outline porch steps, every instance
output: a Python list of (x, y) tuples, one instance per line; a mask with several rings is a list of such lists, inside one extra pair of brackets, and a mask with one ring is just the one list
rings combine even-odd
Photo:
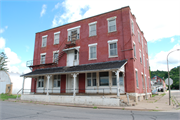
[(127, 96), (125, 95), (120, 95), (120, 100), (122, 105), (120, 106), (123, 106), (123, 103), (128, 106), (135, 106), (137, 104), (133, 99), (132, 101), (129, 97), (129, 105), (128, 103)]

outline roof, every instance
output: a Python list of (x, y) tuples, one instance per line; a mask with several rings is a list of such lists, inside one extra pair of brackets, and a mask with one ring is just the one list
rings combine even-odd
[(59, 26), (49, 29), (39, 32), (36, 33), (40, 33), (43, 32), (53, 29), (64, 26), (70, 24), (81, 21), (87, 19), (95, 17), (101, 15), (115, 11), (120, 10), (125, 8), (129, 8), (130, 10), (130, 7), (128, 6), (126, 6), (124, 7), (110, 11), (103, 13), (93, 16), (86, 18), (76, 21), (69, 23)]
[(50, 74), (50, 75), (55, 74), (63, 74), (78, 73), (82, 73), (96, 71), (103, 71), (114, 70), (119, 69), (127, 63), (127, 60), (121, 60), (117, 61), (112, 61), (97, 63), (95, 63), (80, 65), (68, 67), (58, 67), (52, 68), (38, 69), (29, 73), (22, 75), (21, 74), (21, 78), (22, 76), (26, 77), (30, 77)]

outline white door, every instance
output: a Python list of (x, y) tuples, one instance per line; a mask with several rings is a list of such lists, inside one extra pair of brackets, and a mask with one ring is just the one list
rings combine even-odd
[(73, 66), (74, 56), (74, 50), (71, 50), (67, 52), (67, 66)]
[[(69, 74), (68, 76), (67, 74), (67, 81), (66, 79), (67, 87), (66, 92), (69, 93), (73, 93), (74, 81), (74, 80), (73, 76)], [(76, 90), (77, 88), (76, 93), (80, 90), (78, 90), (79, 88), (79, 84), (78, 75), (76, 79), (76, 84), (75, 88)]]
[(6, 82), (0, 82), (0, 94), (3, 93), (5, 93), (6, 87)]

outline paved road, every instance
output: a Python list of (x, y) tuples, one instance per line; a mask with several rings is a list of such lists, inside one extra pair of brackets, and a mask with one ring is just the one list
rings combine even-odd
[(22, 103), (16, 102), (0, 101), (0, 119), (3, 120), (57, 120), (106, 120), (179, 120), (180, 118), (180, 114), (177, 112), (159, 112), (153, 111), (148, 112), (144, 111), (130, 111), (115, 109), (100, 109), (84, 108), (70, 107), (60, 106), (44, 105), (40, 104)]

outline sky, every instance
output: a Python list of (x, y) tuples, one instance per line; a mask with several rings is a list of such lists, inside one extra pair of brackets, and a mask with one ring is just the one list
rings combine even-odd
[[(130, 6), (132, 14), (134, 14), (137, 22), (140, 28), (144, 33), (145, 38), (148, 42), (148, 49), (150, 66), (152, 71), (159, 70), (167, 71), (167, 54), (171, 51), (176, 49), (180, 49), (180, 0), (135, 0), (137, 1), (129, 0), (107, 0), (102, 2), (102, 0), (0, 0), (0, 52), (5, 52), (8, 58), (8, 67), (10, 72), (21, 73), (19, 74), (30, 72), (30, 69), (26, 65), (26, 61), (33, 59), (34, 48), (35, 38), (35, 33), (49, 29), (58, 26), (99, 14), (103, 13), (123, 7)], [(169, 63), (170, 69), (179, 65), (180, 65), (180, 51), (176, 51), (169, 55)]]

